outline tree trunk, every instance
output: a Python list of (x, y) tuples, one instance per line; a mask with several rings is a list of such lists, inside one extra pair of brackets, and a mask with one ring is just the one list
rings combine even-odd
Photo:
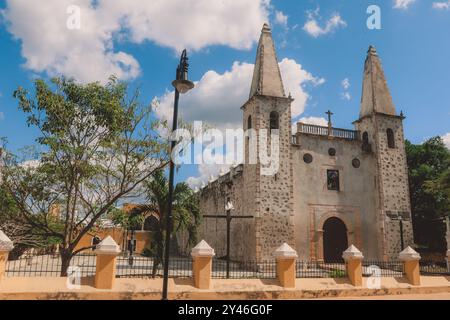
[(61, 263), (62, 263), (61, 268), (60, 276), (63, 277), (67, 277), (68, 273), (68, 268), (69, 268), (72, 257), (72, 253), (67, 249), (62, 248), (60, 249)]

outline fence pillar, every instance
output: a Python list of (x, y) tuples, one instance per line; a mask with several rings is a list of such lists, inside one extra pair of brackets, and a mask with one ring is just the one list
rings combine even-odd
[(8, 260), (9, 252), (14, 248), (13, 243), (4, 233), (4, 232), (0, 230), (0, 280), (5, 276), (6, 270), (6, 265)]
[(348, 277), (353, 286), (360, 287), (363, 285), (362, 272), (362, 266), (363, 254), (352, 244), (346, 251), (344, 251), (342, 256), (346, 263), (346, 266)]
[(413, 249), (409, 246), (399, 254), (399, 260), (404, 262), (404, 270), (409, 283), (416, 286), (420, 286), (420, 266), (419, 262), (421, 258), (420, 254)]
[(202, 240), (199, 244), (192, 249), (191, 254), (193, 258), (193, 274), (195, 287), (199, 289), (209, 289), (211, 283), (212, 263), (212, 259), (215, 255), (214, 249), (210, 247), (206, 241)]
[(110, 235), (98, 244), (96, 248), (95, 253), (97, 255), (96, 264), (96, 271), (94, 284), (95, 288), (102, 289), (112, 289), (115, 280), (116, 258), (119, 253), (120, 255), (120, 248)]
[(274, 253), (276, 259), (277, 269), (277, 277), (279, 282), (282, 287), (287, 288), (295, 288), (296, 272), (296, 260), (298, 256), (296, 251), (292, 248), (286, 243), (282, 244)]

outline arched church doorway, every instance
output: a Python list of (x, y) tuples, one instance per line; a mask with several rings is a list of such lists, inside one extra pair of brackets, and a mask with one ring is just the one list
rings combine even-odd
[(342, 254), (348, 247), (347, 229), (344, 223), (341, 219), (334, 217), (327, 219), (324, 224), (323, 229), (323, 238), (324, 260), (326, 263), (337, 262), (343, 262)]

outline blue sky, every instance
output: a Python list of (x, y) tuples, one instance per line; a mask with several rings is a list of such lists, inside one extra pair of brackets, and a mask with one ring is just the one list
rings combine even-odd
[[(142, 101), (148, 104), (155, 96), (161, 100), (162, 110), (160, 116), (168, 116), (171, 111), (171, 83), (181, 48), (188, 47), (191, 60), (190, 78), (199, 82), (198, 91), (182, 98), (180, 107), (186, 120), (206, 120), (221, 126), (238, 126), (241, 118), (240, 106), (245, 102), (251, 67), (255, 59), (256, 45), (263, 22), (268, 21), (271, 25), (285, 82), (296, 98), (296, 118), (322, 118), (329, 108), (334, 112), (334, 126), (348, 128), (358, 117), (363, 65), (368, 45), (375, 45), (381, 57), (390, 89), (398, 112), (403, 111), (407, 117), (404, 123), (406, 138), (418, 144), (431, 136), (450, 134), (450, 37), (450, 2), (446, 0), (339, 0), (329, 1), (245, 0), (234, 3), (216, 0), (162, 1), (157, 5), (150, 5), (148, 1), (138, 0), (110, 2), (99, 0), (93, 8), (88, 0), (36, 0), (32, 5), (26, 0), (0, 0), (0, 7), (3, 11), (0, 27), (0, 136), (6, 136), (13, 151), (33, 143), (37, 133), (26, 126), (24, 116), (17, 109), (17, 103), (12, 97), (12, 93), (19, 85), (30, 88), (35, 77), (47, 78), (61, 74), (77, 77), (80, 81), (105, 80), (111, 72), (118, 72), (120, 78), (130, 81), (131, 87), (141, 87)], [(73, 3), (81, 8), (81, 28), (78, 32), (67, 30), (66, 23), (69, 16), (65, 9)], [(365, 24), (369, 15), (365, 12), (370, 4), (381, 7), (381, 30), (369, 30)], [(186, 165), (178, 172), (178, 180), (204, 175), (209, 169), (199, 173), (196, 165)]]

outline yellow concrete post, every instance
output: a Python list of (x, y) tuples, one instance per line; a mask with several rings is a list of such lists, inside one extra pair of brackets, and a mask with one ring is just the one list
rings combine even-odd
[(13, 243), (0, 229), (0, 280), (5, 276), (6, 270), (6, 265), (8, 260), (9, 252), (14, 248)]
[(110, 235), (101, 242), (101, 243), (97, 245), (95, 252), (97, 256), (96, 267), (96, 271), (94, 283), (95, 288), (102, 289), (112, 289), (114, 285), (115, 278), (116, 262), (116, 258), (119, 253), (120, 255), (120, 248)]
[(199, 289), (209, 289), (211, 285), (212, 259), (215, 255), (214, 249), (210, 247), (206, 241), (202, 240), (199, 244), (192, 249), (191, 254), (193, 258), (193, 275), (195, 287)]
[(410, 247), (409, 246), (399, 254), (399, 259), (404, 262), (404, 271), (408, 280), (411, 285), (418, 286), (420, 285), (420, 266), (419, 262), (421, 258), (420, 254)]
[(286, 243), (284, 243), (273, 253), (276, 259), (277, 273), (277, 277), (279, 282), (282, 287), (287, 288), (295, 288), (296, 272), (296, 260), (298, 256), (296, 251)]
[(363, 254), (352, 244), (346, 251), (344, 251), (342, 256), (346, 263), (347, 274), (350, 281), (353, 286), (360, 287), (363, 285), (362, 272), (362, 266)]

